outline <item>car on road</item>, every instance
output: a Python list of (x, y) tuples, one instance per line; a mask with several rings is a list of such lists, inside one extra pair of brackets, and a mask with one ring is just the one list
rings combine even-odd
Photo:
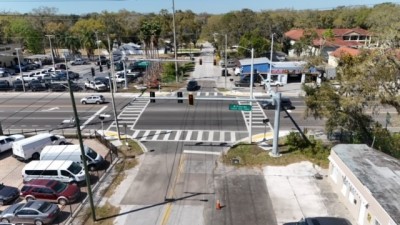
[(302, 218), (301, 220), (297, 222), (292, 222), (282, 224), (284, 225), (353, 225), (348, 220), (344, 218), (334, 217), (305, 217), (307, 218)]
[(19, 197), (20, 193), (18, 189), (19, 188), (4, 185), (3, 183), (0, 183), (0, 205), (4, 205), (9, 204)]
[(105, 103), (105, 99), (103, 95), (90, 95), (92, 96), (85, 97), (80, 100), (81, 104), (100, 104)]
[(24, 185), (21, 189), (21, 194), (19, 194), (27, 200), (25, 201), (40, 200), (51, 202), (55, 202), (61, 205), (66, 205), (70, 203), (74, 202), (79, 198), (81, 193), (79, 187), (75, 185), (70, 184), (66, 184), (59, 181), (47, 179), (34, 179), (24, 184)]
[(4, 136), (0, 136), (0, 153), (5, 151), (13, 149), (12, 148), (13, 142), (24, 139), (25, 137), (24, 135), (18, 134), (14, 134), (16, 135)]
[(197, 81), (196, 80), (192, 80), (188, 82), (187, 86), (186, 90), (187, 88), (187, 91), (196, 91), (200, 89), (201, 87), (199, 86)]
[(60, 213), (60, 209), (56, 204), (38, 200), (31, 201), (24, 203), (18, 203), (10, 206), (6, 209), (0, 214), (0, 221), (2, 222), (25, 223), (23, 224), (29, 223), (37, 225), (52, 224), (52, 223)]
[[(247, 76), (238, 81), (235, 81), (234, 85), (237, 87), (250, 87), (250, 80), (249, 76)], [(253, 81), (253, 83), (253, 88), (255, 85)]]
[[(227, 68), (231, 68), (236, 66), (236, 63), (234, 59), (228, 59)], [(225, 60), (221, 60), (220, 62), (220, 66), (223, 67), (225, 67)]]
[[(281, 99), (281, 107), (290, 110), (294, 110), (295, 108), (292, 104), (292, 103), (290, 99), (291, 98), (283, 97)], [(274, 109), (276, 108), (276, 104), (275, 106), (272, 101), (261, 101), (260, 104), (263, 109)]]

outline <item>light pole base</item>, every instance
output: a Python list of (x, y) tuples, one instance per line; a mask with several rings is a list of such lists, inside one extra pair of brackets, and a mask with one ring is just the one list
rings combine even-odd
[(270, 153), (269, 151), (269, 155), (272, 157), (277, 158), (282, 156), (282, 154), (277, 153), (279, 154), (275, 154), (271, 151)]

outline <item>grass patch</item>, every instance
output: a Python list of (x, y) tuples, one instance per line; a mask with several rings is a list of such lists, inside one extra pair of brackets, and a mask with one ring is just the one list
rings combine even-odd
[[(279, 150), (281, 155), (280, 157), (271, 157), (268, 152), (261, 148), (256, 145), (252, 144), (239, 143), (239, 144), (231, 148), (228, 153), (223, 156), (223, 162), (230, 165), (242, 167), (259, 167), (268, 165), (275, 166), (284, 166), (295, 163), (303, 161), (309, 161), (323, 168), (328, 168), (329, 162), (327, 158), (329, 154), (323, 154), (313, 155), (314, 153), (307, 150), (296, 150), (290, 149), (286, 146), (279, 146)], [(238, 159), (240, 163), (234, 163), (234, 159)]]
[(113, 220), (114, 222), (115, 217), (114, 217), (107, 219), (102, 219), (118, 214), (120, 211), (120, 207), (116, 207), (112, 205), (107, 201), (103, 206), (99, 207), (95, 207), (96, 219), (98, 220), (94, 222), (91, 216), (91, 209), (89, 208), (87, 209), (87, 213), (85, 214), (89, 217), (88, 218), (87, 220), (83, 222), (83, 224), (88, 225), (114, 225)]
[(139, 155), (143, 154), (143, 151), (139, 144), (134, 140), (127, 140), (127, 146), (125, 140), (122, 141), (123, 145), (118, 148), (119, 153), (121, 154), (123, 159), (128, 158), (133, 158)]

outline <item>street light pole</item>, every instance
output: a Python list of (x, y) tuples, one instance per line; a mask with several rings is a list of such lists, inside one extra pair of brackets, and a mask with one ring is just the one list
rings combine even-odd
[(174, 47), (174, 51), (175, 65), (175, 69), (176, 83), (178, 83), (178, 65), (176, 59), (177, 61), (177, 50), (176, 37), (176, 33), (175, 16), (175, 4), (174, 0), (172, 0), (172, 7), (173, 15), (172, 13), (173, 25), (173, 31)]
[(15, 49), (17, 56), (19, 67), (20, 76), (22, 81), (23, 91), (26, 92), (25, 87), (25, 82), (24, 82), (22, 70), (20, 60), (19, 54), (19, 50), (21, 50), (21, 48), (15, 48)]
[(267, 78), (268, 82), (267, 83), (267, 93), (270, 94), (271, 94), (271, 84), (270, 86), (272, 71), (272, 66), (273, 58), (272, 60), (273, 55), (273, 51), (274, 37), (274, 33), (272, 33), (271, 36), (272, 41), (271, 42), (270, 59), (270, 65), (269, 72)]
[(126, 57), (123, 61), (122, 59), (124, 70), (124, 89), (128, 89), (127, 75), (126, 66)]
[(96, 41), (98, 52), (99, 66), (101, 66), (100, 50), (99, 47), (98, 32), (99, 31), (95, 31), (96, 39)]
[[(251, 67), (250, 84), (250, 99), (253, 100), (253, 94), (254, 76), (254, 48), (251, 48)], [(252, 109), (249, 114), (249, 142), (251, 145), (252, 141)], [(252, 105), (252, 102), (249, 103)]]
[(112, 78), (114, 79), (112, 83), (113, 83), (113, 88), (109, 88), (114, 90), (112, 91), (116, 93), (117, 91), (116, 81), (114, 73), (114, 62), (113, 55), (110, 43), (110, 39), (109, 35), (107, 36), (108, 42), (109, 54), (110, 58), (110, 62), (111, 66), (110, 64), (111, 72), (111, 76), (110, 80)]
[(51, 39), (52, 37), (53, 39), (54, 35), (46, 35), (44, 36), (48, 37), (49, 40), (51, 53), (53, 66), (53, 67), (55, 71), (55, 63), (53, 51)]
[(224, 62), (225, 66), (225, 80), (224, 82), (226, 83), (224, 85), (226, 90), (227, 86), (227, 72), (228, 74), (227, 67), (227, 34), (225, 34), (225, 64)]

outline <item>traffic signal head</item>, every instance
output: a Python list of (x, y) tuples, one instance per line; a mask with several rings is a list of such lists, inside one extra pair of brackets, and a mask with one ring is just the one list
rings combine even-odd
[(103, 72), (103, 68), (101, 64), (99, 66), (99, 71), (102, 72)]
[(189, 106), (190, 105), (194, 105), (194, 99), (193, 94), (189, 94), (188, 97)]
[(213, 65), (216, 66), (217, 65), (216, 60), (215, 58), (213, 61)]
[(199, 64), (202, 65), (202, 59), (200, 57), (199, 62)]
[[(178, 98), (182, 98), (183, 97), (183, 93), (181, 92), (177, 92), (177, 96)], [(178, 103), (183, 103), (183, 100), (182, 99), (178, 99)]]
[(91, 69), (91, 74), (94, 78), (95, 74), (95, 71), (93, 67)]
[[(155, 98), (155, 92), (150, 92), (150, 98)], [(151, 103), (155, 103), (157, 101), (154, 99), (150, 99), (150, 101)]]

